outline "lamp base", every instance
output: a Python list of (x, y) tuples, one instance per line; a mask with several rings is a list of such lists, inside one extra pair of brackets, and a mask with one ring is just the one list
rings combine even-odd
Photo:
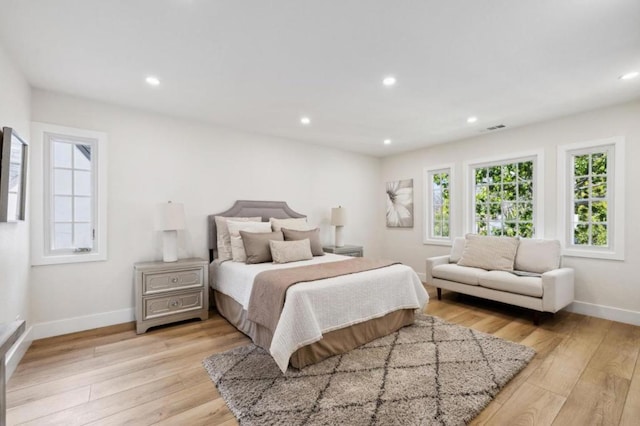
[(178, 260), (177, 253), (177, 230), (164, 230), (163, 233), (163, 262), (174, 262)]
[(335, 229), (335, 241), (334, 245), (337, 247), (342, 247), (344, 246), (343, 235), (343, 226), (336, 226)]

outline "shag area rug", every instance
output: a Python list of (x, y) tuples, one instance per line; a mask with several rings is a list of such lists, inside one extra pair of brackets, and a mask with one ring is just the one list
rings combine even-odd
[(519, 371), (526, 366), (536, 352), (532, 349), (464, 327), (448, 323), (436, 317), (419, 315), (414, 324), (342, 355), (335, 356), (301, 370), (290, 368), (284, 375), (266, 351), (252, 344), (208, 357), (203, 363), (227, 404), (242, 425), (460, 425), (471, 421)]

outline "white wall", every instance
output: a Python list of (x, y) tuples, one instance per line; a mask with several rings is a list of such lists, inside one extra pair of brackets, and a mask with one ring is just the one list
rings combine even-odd
[(84, 323), (88, 327), (129, 320), (134, 303), (132, 278), (134, 262), (162, 259), (160, 235), (153, 228), (154, 207), (157, 203), (169, 200), (184, 203), (187, 217), (187, 230), (180, 234), (180, 257), (195, 256), (207, 258), (206, 215), (226, 210), (238, 199), (285, 200), (296, 211), (307, 214), (310, 222), (320, 224), (324, 243), (333, 243), (333, 229), (329, 224), (330, 208), (341, 204), (348, 209), (349, 224), (345, 228), (345, 242), (364, 244), (366, 254), (379, 254), (380, 238), (372, 232), (382, 211), (382, 199), (376, 187), (380, 176), (380, 159), (322, 147), (225, 130), (207, 125), (43, 91), (35, 90), (32, 99), (32, 116), (34, 121), (105, 132), (108, 136), (108, 261), (89, 263), (32, 267), (32, 276), (34, 321), (40, 323), (36, 336), (67, 332)]
[[(29, 225), (28, 220), (24, 222), (0, 223), (0, 323), (4, 323), (14, 321), (18, 315), (30, 322), (29, 311)], [(28, 142), (30, 126), (30, 89), (25, 79), (12, 63), (2, 47), (0, 45), (0, 127), (13, 127), (20, 136)], [(27, 214), (30, 208), (27, 204)]]
[(427, 166), (454, 163), (457, 180), (454, 190), (455, 201), (453, 207), (459, 212), (456, 223), (458, 234), (462, 235), (463, 214), (462, 209), (463, 194), (462, 167), (463, 162), (504, 153), (516, 153), (540, 149), (544, 150), (545, 173), (544, 198), (545, 238), (557, 238), (557, 222), (556, 153), (558, 145), (599, 139), (615, 136), (626, 136), (626, 258), (624, 262), (581, 258), (564, 258), (564, 265), (576, 268), (576, 301), (633, 311), (630, 315), (637, 319), (640, 314), (640, 279), (637, 272), (640, 261), (640, 228), (636, 219), (640, 206), (640, 193), (637, 189), (637, 184), (640, 180), (640, 168), (636, 163), (640, 158), (640, 102), (636, 101), (529, 126), (483, 135), (449, 144), (440, 145), (386, 158), (382, 162), (382, 182), (410, 178), (414, 178), (415, 225), (413, 229), (386, 229), (383, 223), (377, 223), (383, 236), (383, 256), (396, 258), (412, 266), (419, 272), (425, 272), (425, 258), (448, 253), (450, 248), (423, 244), (424, 196), (423, 169)]

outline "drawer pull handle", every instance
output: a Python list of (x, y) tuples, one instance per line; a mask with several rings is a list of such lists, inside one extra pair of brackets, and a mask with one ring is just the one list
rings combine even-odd
[(178, 282), (178, 278), (177, 277), (173, 277), (171, 280), (171, 282), (175, 284), (176, 283)]
[(177, 300), (173, 300), (171, 303), (171, 307), (175, 307), (179, 306), (179, 301)]

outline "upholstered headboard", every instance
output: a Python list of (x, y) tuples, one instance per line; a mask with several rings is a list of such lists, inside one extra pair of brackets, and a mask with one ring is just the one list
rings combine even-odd
[(217, 252), (217, 232), (215, 220), (215, 216), (234, 217), (262, 217), (262, 221), (268, 221), (271, 217), (280, 219), (289, 218), (302, 218), (307, 216), (296, 212), (289, 207), (286, 202), (280, 201), (266, 201), (238, 200), (231, 208), (221, 213), (213, 214), (208, 216), (208, 227), (209, 257), (212, 262)]

